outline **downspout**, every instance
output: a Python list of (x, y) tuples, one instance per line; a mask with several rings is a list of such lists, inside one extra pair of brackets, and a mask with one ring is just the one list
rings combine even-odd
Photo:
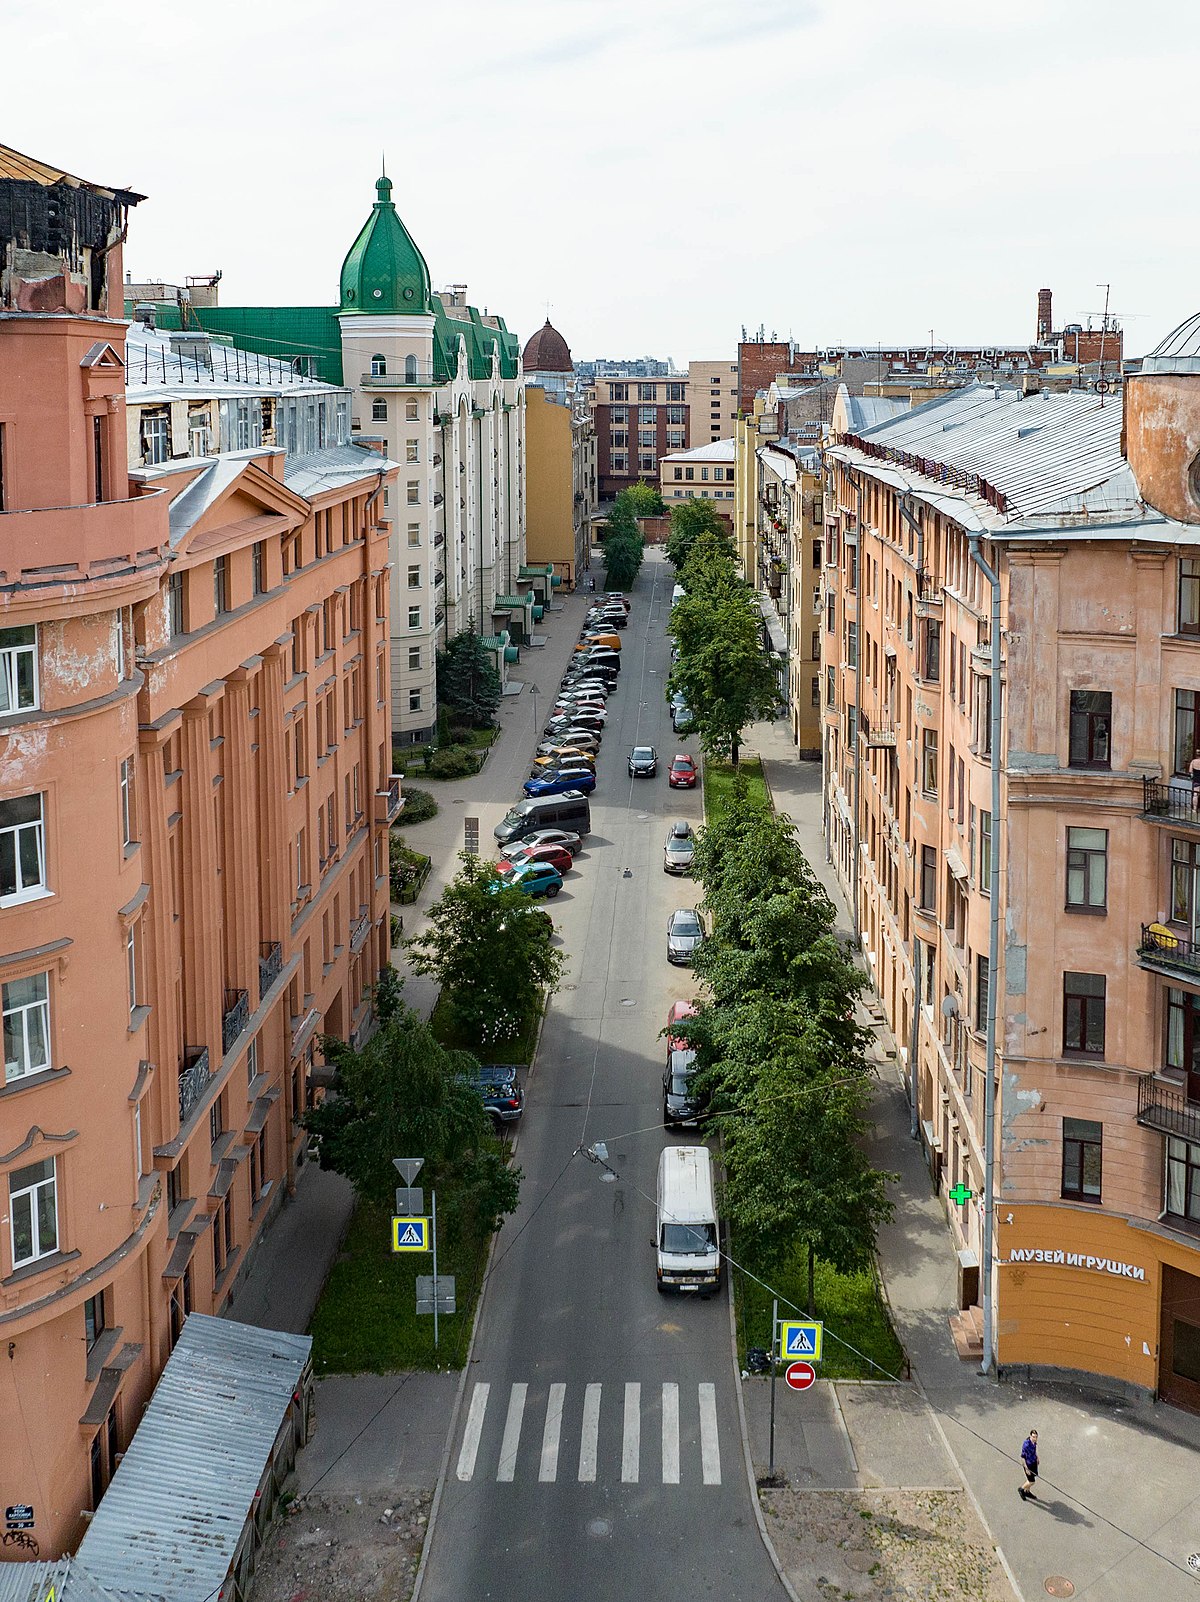
[(863, 491), (861, 480), (850, 477), (857, 497), (855, 544), (855, 617), (856, 639), (855, 681), (855, 733), (853, 759), (852, 840), (852, 926), (856, 950), (861, 955), (860, 888), (860, 805), (861, 787), (860, 726), (861, 716), (863, 643), (860, 626), (861, 622), (863, 523), (862, 515)]
[(982, 1263), (983, 1307), (983, 1352), (980, 1371), (986, 1375), (994, 1374), (995, 1316), (993, 1285), (994, 1209), (996, 1086), (996, 1027), (998, 984), (1000, 904), (998, 861), (1000, 844), (1001, 677), (1000, 578), (981, 554), (978, 534), (968, 534), (969, 555), (991, 586), (990, 680), (991, 800), (992, 810), (990, 872), (989, 982), (986, 1027), (986, 1087), (983, 1141), (984, 1153)]
[[(918, 937), (913, 938), (913, 1016), (910, 1030), (909, 1057), (910, 1137), (915, 1140), (919, 1137), (919, 1119), (918, 1102), (919, 1086), (918, 1063), (919, 1022), (922, 999), (919, 957), (920, 943)], [(924, 536), (922, 523), (911, 514), (902, 495), (897, 502), (902, 517), (916, 536), (917, 600), (919, 600), (921, 579), (924, 572)], [(919, 639), (913, 641), (919, 653)]]

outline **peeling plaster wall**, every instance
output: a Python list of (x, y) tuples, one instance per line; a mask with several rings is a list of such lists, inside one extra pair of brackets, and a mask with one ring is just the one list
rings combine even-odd
[(88, 616), (49, 621), (41, 624), (41, 676), (42, 706), (49, 711), (55, 711), (109, 694), (116, 689), (119, 681), (121, 613), (114, 610)]

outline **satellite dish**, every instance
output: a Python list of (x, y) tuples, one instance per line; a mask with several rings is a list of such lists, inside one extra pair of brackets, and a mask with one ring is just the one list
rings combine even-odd
[(941, 1006), (941, 1011), (943, 1016), (948, 1019), (958, 1016), (960, 1011), (958, 1000), (955, 995), (948, 993), (943, 999)]

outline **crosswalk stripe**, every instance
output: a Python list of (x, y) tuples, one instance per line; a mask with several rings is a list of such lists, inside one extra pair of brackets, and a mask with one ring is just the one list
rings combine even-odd
[(490, 1388), (488, 1382), (477, 1382), (474, 1387), (457, 1468), (457, 1478), (461, 1481), (470, 1481), (474, 1472)]
[(679, 1405), (679, 1388), (676, 1382), (664, 1382), (662, 1388), (662, 1476), (664, 1484), (680, 1484)]
[(543, 1434), (539, 1481), (552, 1482), (556, 1480), (563, 1408), (566, 1386), (562, 1383), (555, 1383), (550, 1386)]
[(508, 1411), (501, 1446), (500, 1459), (496, 1477), (500, 1482), (510, 1482), (514, 1480), (516, 1463), (528, 1386), (524, 1381), (512, 1384)]
[(621, 1481), (628, 1484), (637, 1483), (638, 1479), (640, 1442), (640, 1383), (628, 1381), (625, 1385)]
[(711, 1383), (702, 1383), (698, 1385), (701, 1435), (702, 1482), (707, 1485), (721, 1484), (715, 1393), (715, 1386)]
[(599, 1416), (602, 1386), (598, 1383), (590, 1383), (586, 1386), (584, 1403), (578, 1471), (578, 1480), (582, 1483), (595, 1483), (597, 1472)]

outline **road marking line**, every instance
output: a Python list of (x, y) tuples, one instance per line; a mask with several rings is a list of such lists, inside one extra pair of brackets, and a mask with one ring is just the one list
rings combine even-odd
[(624, 1396), (624, 1414), (621, 1483), (638, 1483), (640, 1440), (640, 1382), (626, 1382)]
[(516, 1462), (528, 1386), (523, 1382), (512, 1384), (496, 1479), (502, 1482), (510, 1482), (514, 1480)]
[(721, 1484), (720, 1463), (715, 1396), (715, 1386), (711, 1383), (702, 1383), (698, 1386), (701, 1436), (702, 1477), (705, 1485)]
[(680, 1483), (679, 1391), (678, 1383), (664, 1382), (662, 1388), (662, 1483), (676, 1485)]
[(585, 1390), (578, 1472), (578, 1481), (589, 1483), (595, 1482), (597, 1473), (598, 1439), (598, 1429), (602, 1386), (598, 1383), (589, 1383)]
[(552, 1482), (556, 1480), (563, 1409), (566, 1387), (562, 1382), (550, 1385), (543, 1435), (539, 1480), (543, 1482)]
[(474, 1472), (490, 1388), (488, 1382), (477, 1382), (474, 1389), (467, 1419), (457, 1467), (457, 1478), (461, 1481), (470, 1481)]

